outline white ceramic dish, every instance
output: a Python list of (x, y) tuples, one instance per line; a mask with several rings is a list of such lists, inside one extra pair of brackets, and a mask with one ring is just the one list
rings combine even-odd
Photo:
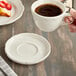
[(49, 55), (51, 51), (51, 47), (49, 42), (43, 37), (39, 35), (32, 33), (23, 33), (16, 35), (11, 38), (6, 42), (5, 47), (5, 52), (9, 58), (17, 63), (30, 65), (31, 64), (35, 64), (40, 62), (46, 59)]
[(0, 16), (0, 26), (6, 25), (14, 22), (19, 19), (22, 15), (24, 11), (24, 7), (21, 1), (22, 0), (8, 0), (8, 2), (12, 5), (11, 16), (11, 17)]

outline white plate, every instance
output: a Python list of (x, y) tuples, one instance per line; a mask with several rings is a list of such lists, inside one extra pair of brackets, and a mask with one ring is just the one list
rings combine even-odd
[(11, 17), (0, 16), (0, 26), (12, 23), (19, 19), (22, 15), (24, 11), (24, 7), (21, 1), (19, 0), (8, 0), (8, 2), (12, 5), (11, 16)]
[(51, 47), (49, 42), (43, 37), (39, 35), (31, 33), (21, 33), (23, 34), (19, 34), (14, 36), (7, 41), (5, 47), (5, 52), (10, 59), (18, 63), (23, 64), (35, 64), (40, 62), (46, 59), (49, 55), (51, 51)]

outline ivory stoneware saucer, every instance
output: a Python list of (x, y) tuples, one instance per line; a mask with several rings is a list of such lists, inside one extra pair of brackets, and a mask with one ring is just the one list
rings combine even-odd
[(39, 35), (32, 33), (22, 33), (17, 35), (16, 35), (12, 37), (6, 42), (5, 47), (5, 53), (7, 54), (8, 58), (9, 58), (15, 62), (17, 63), (30, 65), (31, 64), (35, 64), (40, 62), (46, 59), (49, 55), (51, 51), (51, 47), (49, 42), (43, 37)]

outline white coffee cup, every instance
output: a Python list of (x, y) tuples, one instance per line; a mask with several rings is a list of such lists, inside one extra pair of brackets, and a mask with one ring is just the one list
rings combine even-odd
[[(43, 31), (47, 32), (51, 32), (57, 29), (60, 25), (66, 15), (66, 10), (67, 12), (66, 7), (62, 2), (61, 2), (57, 0), (38, 0), (34, 2), (31, 7), (32, 14), (35, 22), (38, 28)], [(42, 5), (43, 4), (53, 4), (61, 8), (63, 12), (59, 15), (58, 16), (50, 17), (43, 16), (36, 13), (35, 10), (38, 6)]]

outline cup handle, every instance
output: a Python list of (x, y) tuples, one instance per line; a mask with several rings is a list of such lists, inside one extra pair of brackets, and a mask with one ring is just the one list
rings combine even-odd
[[(62, 22), (63, 25), (67, 25), (67, 22), (64, 21), (64, 18), (70, 16), (71, 16), (70, 11), (71, 8), (67, 6), (66, 5), (66, 10), (67, 10), (63, 19)], [(70, 24), (72, 24), (74, 20), (69, 23)]]
[[(73, 6), (69, 6), (67, 5), (69, 0), (63, 0), (62, 3), (64, 4), (66, 8), (66, 12), (64, 17), (62, 21), (62, 24), (65, 25), (67, 24), (64, 20), (65, 17), (70, 16), (71, 16), (70, 11), (70, 10), (72, 7)], [(72, 24), (74, 20), (73, 18), (73, 21), (70, 22), (70, 24)]]

